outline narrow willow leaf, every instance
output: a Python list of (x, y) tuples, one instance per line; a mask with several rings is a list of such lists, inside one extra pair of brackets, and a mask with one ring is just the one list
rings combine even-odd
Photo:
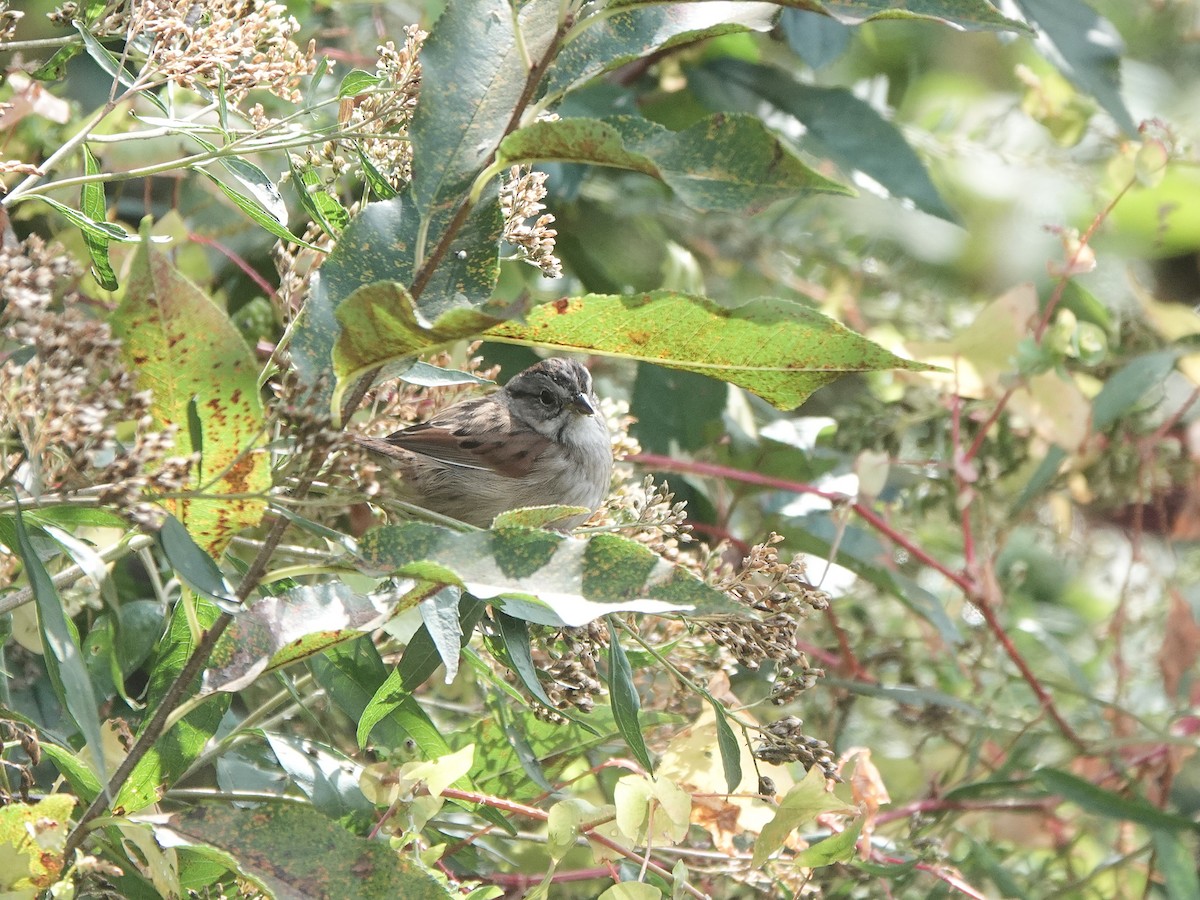
[(641, 729), (639, 717), (640, 699), (633, 681), (632, 672), (627, 658), (619, 643), (617, 629), (609, 622), (610, 645), (609, 650), (608, 685), (611, 706), (617, 728), (637, 760), (649, 774), (653, 772), (653, 765)]
[(97, 774), (102, 782), (107, 780), (97, 701), (80, 647), (76, 630), (65, 614), (62, 602), (52, 581), (31, 543), (19, 504), (16, 508), (15, 523), (17, 549), (28, 575), (34, 598), (47, 672), (56, 695), (92, 750)]
[(730, 793), (735, 793), (742, 781), (743, 775), (741, 761), (742, 747), (729, 723), (724, 708), (715, 700), (710, 700), (714, 710), (718, 744), (727, 788)]
[(177, 574), (195, 591), (219, 604), (232, 602), (232, 593), (223, 575), (211, 556), (198, 546), (182, 524), (173, 516), (166, 516), (158, 536), (160, 544), (168, 561)]
[(287, 207), (277, 186), (263, 170), (247, 160), (237, 157), (222, 156), (220, 160), (222, 166), (246, 188), (249, 196), (273, 219), (286, 230), (288, 217)]
[[(98, 284), (106, 290), (117, 290), (118, 283), (109, 258), (109, 239), (98, 235), (93, 231), (85, 229), (83, 235), (93, 264), (92, 273)], [(107, 207), (103, 185), (98, 182), (87, 182), (81, 188), (80, 209), (83, 214), (94, 221), (104, 221), (107, 213)], [(98, 175), (100, 171), (99, 163), (85, 143), (81, 148), (84, 161), (84, 170), (86, 175)]]
[(507, 654), (515, 672), (526, 689), (540, 702), (549, 709), (558, 708), (546, 694), (537, 676), (537, 672), (532, 659), (529, 633), (525, 622), (507, 615), (498, 611), (494, 617)]
[[(423, 624), (408, 642), (397, 669), (403, 687), (410, 692), (414, 691), (430, 677), (441, 662), (441, 656), (428, 630)], [(464, 595), (459, 602), (459, 614), (460, 650), (467, 645), (486, 608), (485, 603), (470, 595)]]
[(316, 246), (302, 240), (293, 234), (277, 220), (277, 218), (264, 208), (258, 200), (237, 191), (201, 167), (193, 167), (193, 171), (198, 171), (211, 181), (239, 208), (258, 225), (276, 237), (289, 243), (299, 245), (309, 249), (320, 250)]
[[(134, 85), (136, 80), (135, 76), (123, 68), (121, 61), (104, 46), (88, 29), (84, 23), (77, 20), (72, 23), (80, 35), (87, 53), (97, 64), (100, 68), (124, 87), (128, 88)], [(139, 96), (144, 97), (157, 107), (165, 115), (169, 115), (167, 107), (154, 91), (139, 91)]]
[(1194, 830), (1200, 829), (1200, 824), (1184, 816), (1166, 812), (1141, 798), (1127, 798), (1104, 789), (1074, 774), (1051, 768), (1042, 768), (1035, 771), (1034, 778), (1048, 790), (1079, 806), (1086, 811), (1109, 819), (1129, 821), (1151, 828), (1167, 831)]
[[(36, 199), (49, 205), (74, 225), (80, 228), (85, 235), (99, 241), (115, 241), (127, 243), (135, 243), (140, 241), (139, 237), (128, 233), (123, 227), (118, 224), (95, 219), (66, 205), (47, 197), (40, 196)], [(155, 242), (162, 242), (166, 238), (155, 238)]]
[(1175, 349), (1168, 349), (1136, 357), (1106, 379), (1103, 387), (1093, 400), (1092, 413), (1092, 429), (1097, 432), (1103, 432), (1113, 425), (1119, 418), (1132, 409), (1154, 388), (1161, 388), (1163, 382), (1176, 365), (1180, 352)]
[(506, 165), (522, 162), (549, 161), (587, 163), (631, 170), (658, 178), (672, 188), (683, 202), (701, 211), (714, 210), (750, 214), (777, 200), (818, 192), (850, 194), (853, 190), (825, 177), (808, 166), (775, 137), (756, 116), (717, 114), (701, 121), (681, 132), (674, 132), (648, 120), (625, 116), (597, 119), (577, 118), (533, 123), (509, 135), (500, 146), (499, 161)]

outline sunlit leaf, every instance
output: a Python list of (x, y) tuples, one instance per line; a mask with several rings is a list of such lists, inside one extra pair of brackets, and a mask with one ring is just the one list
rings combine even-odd
[(796, 829), (814, 820), (817, 815), (828, 812), (851, 813), (858, 811), (840, 800), (826, 789), (826, 779), (820, 767), (814, 765), (807, 773), (804, 779), (789, 790), (780, 803), (773, 818), (762, 830), (754, 845), (752, 865), (762, 866), (772, 854), (782, 847), (789, 834)]
[(365, 568), (372, 572), (414, 577), (424, 581), (457, 584), (477, 597), (491, 601), (511, 616), (538, 624), (580, 626), (608, 613), (626, 611), (662, 614), (682, 613), (694, 616), (744, 613), (746, 609), (684, 570), (666, 563), (637, 543), (611, 535), (601, 535), (587, 540), (567, 537), (537, 529), (509, 527), (490, 532), (461, 533), (434, 525), (416, 523), (382, 526), (367, 532), (360, 541), (360, 554)]
[(236, 532), (259, 521), (266, 507), (265, 494), (271, 483), (269, 460), (260, 449), (265, 442), (262, 405), (257, 382), (257, 368), (247, 344), (224, 312), (164, 256), (143, 243), (136, 254), (124, 300), (112, 316), (113, 331), (122, 339), (121, 353), (129, 368), (137, 374), (139, 387), (153, 390), (151, 411), (160, 426), (177, 425), (176, 453), (183, 456), (192, 452), (188, 435), (188, 409), (194, 398), (203, 430), (203, 455), (193, 477), (193, 485), (209, 496), (175, 500), (176, 514), (195, 540), (210, 554), (216, 556)]

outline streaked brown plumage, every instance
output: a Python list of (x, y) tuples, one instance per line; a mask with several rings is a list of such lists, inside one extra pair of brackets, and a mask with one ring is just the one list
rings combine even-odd
[[(519, 507), (557, 504), (597, 508), (608, 492), (612, 468), (611, 444), (586, 367), (571, 359), (549, 358), (521, 372), (496, 393), (452, 405), (427, 422), (397, 431), (384, 439), (359, 437), (361, 444), (400, 473), (402, 499), (471, 524), (487, 527), (498, 513)], [(562, 528), (573, 527), (587, 516), (575, 516), (558, 524)]]

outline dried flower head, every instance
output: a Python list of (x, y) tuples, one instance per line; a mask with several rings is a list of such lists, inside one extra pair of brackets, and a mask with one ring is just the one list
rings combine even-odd
[(187, 88), (214, 90), (221, 84), (229, 101), (237, 105), (252, 89), (262, 89), (293, 103), (301, 103), (300, 80), (315, 71), (315, 43), (311, 42), (303, 52), (293, 39), (301, 26), (284, 4), (270, 0), (212, 0), (203, 4), (194, 0), (142, 0), (131, 8), (129, 34), (146, 53), (150, 66), (159, 75)]
[[(186, 484), (193, 460), (167, 457), (174, 448), (173, 432), (153, 432), (149, 392), (137, 390), (135, 378), (124, 366), (108, 324), (85, 315), (70, 290), (79, 273), (69, 257), (32, 235), (26, 242), (0, 250), (0, 295), (7, 301), (0, 317), (0, 331), (12, 350), (0, 368), (0, 456), (6, 477), (15, 477), (28, 493), (41, 497), (87, 492), (141, 524), (154, 524), (161, 513), (143, 494), (177, 491)], [(134, 422), (135, 436), (133, 442), (117, 440), (118, 425)]]
[(828, 605), (828, 596), (808, 583), (803, 559), (798, 555), (786, 564), (779, 561), (776, 546), (783, 538), (773, 533), (767, 541), (755, 546), (737, 571), (723, 565), (710, 577), (714, 585), (760, 615), (759, 621), (733, 618), (703, 621), (702, 625), (716, 642), (730, 653), (743, 666), (756, 670), (763, 662), (772, 661), (776, 665), (771, 701), (780, 705), (811, 686), (824, 671), (810, 666), (807, 656), (797, 647), (797, 634), (800, 623), (811, 609), (825, 609)]
[(798, 761), (808, 770), (815, 766), (819, 766), (828, 780), (840, 782), (839, 768), (828, 744), (824, 741), (805, 735), (802, 730), (803, 721), (796, 716), (787, 716), (767, 726), (760, 731), (760, 743), (753, 751), (755, 758), (771, 764), (782, 764)]
[(347, 103), (346, 112), (339, 117), (343, 135), (326, 143), (318, 150), (310, 150), (296, 161), (325, 172), (325, 182), (330, 185), (348, 170), (361, 178), (366, 178), (368, 165), (394, 188), (400, 189), (411, 179), (412, 147), (407, 134), (417, 102), (421, 78), (419, 52), (428, 34), (416, 25), (405, 27), (405, 43), (399, 50), (391, 40), (379, 46), (375, 74), (380, 83)]
[[(554, 254), (557, 231), (549, 226), (556, 220), (552, 214), (539, 214), (547, 207), (541, 202), (547, 195), (546, 183), (547, 173), (527, 170), (520, 166), (512, 166), (507, 180), (500, 187), (500, 203), (504, 222), (502, 239), (517, 248), (517, 257), (539, 268), (545, 277), (560, 277), (562, 273), (561, 262)], [(534, 222), (530, 225), (528, 220), (535, 218)]]
[(25, 14), (20, 11), (10, 9), (7, 0), (0, 0), (0, 43), (11, 41), (14, 37), (17, 26)]

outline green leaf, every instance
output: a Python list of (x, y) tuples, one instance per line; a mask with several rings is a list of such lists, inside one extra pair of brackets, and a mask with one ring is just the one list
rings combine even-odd
[[(480, 599), (490, 601), (509, 615), (538, 624), (580, 626), (608, 613), (627, 611), (660, 614), (684, 613), (693, 616), (745, 613), (746, 609), (686, 571), (655, 557), (647, 567), (640, 553), (650, 553), (634, 541), (605, 534), (589, 540), (567, 537), (536, 529), (511, 527), (493, 531), (462, 533), (424, 523), (375, 527), (361, 538), (359, 549), (363, 565), (369, 572), (413, 577), (425, 581), (459, 585)], [(640, 567), (636, 579), (619, 569), (634, 562)]]
[(421, 50), (422, 94), (410, 130), (414, 157), (412, 191), (420, 218), (427, 221), (430, 246), (440, 238), (446, 224), (435, 222), (434, 208), (457, 207), (467, 194), (477, 175), (490, 161), (524, 95), (527, 77), (524, 59), (540, 60), (551, 46), (558, 20), (558, 0), (533, 0), (515, 7), (502, 0), (461, 0), (447, 5)]
[(631, 170), (658, 178), (671, 187), (685, 204), (702, 211), (726, 211), (750, 215), (774, 201), (816, 192), (850, 194), (852, 190), (815, 172), (781, 142), (754, 116), (716, 114), (679, 133), (647, 120), (626, 116), (597, 119), (577, 118), (533, 123), (504, 138), (497, 161), (505, 165), (524, 162), (543, 161), (588, 163)]
[(97, 776), (74, 752), (48, 742), (43, 742), (40, 746), (42, 754), (51, 761), (83, 803), (91, 803), (105, 787)]
[(724, 58), (691, 73), (688, 80), (713, 80), (724, 90), (739, 89), (764, 100), (794, 117), (805, 126), (807, 138), (816, 140), (835, 162), (844, 169), (860, 171), (881, 185), (894, 197), (910, 199), (920, 210), (951, 222), (958, 222), (957, 217), (947, 206), (931, 180), (925, 166), (897, 128), (870, 105), (843, 88), (829, 88), (803, 84), (780, 69)]
[[(390, 679), (389, 673), (374, 645), (367, 636), (332, 647), (323, 653), (310, 659), (308, 665), (317, 681), (328, 693), (336, 708), (355, 721), (359, 721), (368, 707)], [(385, 747), (399, 748), (407, 736), (406, 730), (393, 721), (380, 722), (379, 740)]]
[(277, 223), (286, 229), (288, 214), (286, 204), (276, 184), (262, 169), (249, 161), (236, 156), (223, 156), (219, 159), (223, 167), (246, 188), (248, 196)]
[(730, 33), (752, 31), (768, 31), (773, 27), (778, 7), (765, 3), (741, 2), (734, 4), (702, 3), (653, 4), (636, 4), (641, 8), (615, 10), (616, 4), (609, 4), (604, 15), (591, 18), (570, 33), (562, 51), (550, 64), (545, 83), (545, 97), (555, 98), (605, 72), (614, 70), (636, 59), (682, 44)]
[[(98, 284), (106, 290), (117, 290), (118, 283), (110, 262), (108, 249), (109, 239), (98, 235), (91, 230), (85, 229), (83, 235), (93, 266), (92, 273)], [(95, 221), (105, 221), (107, 208), (103, 184), (97, 182), (87, 182), (81, 188), (80, 209), (84, 215)], [(84, 170), (86, 175), (98, 175), (100, 171), (99, 163), (85, 143), (81, 148), (84, 161)]]
[[(192, 764), (215, 734), (229, 703), (228, 695), (219, 694), (210, 698), (161, 735), (152, 748), (139, 762), (113, 802), (112, 809), (116, 815), (136, 812), (157, 801)], [(165, 635), (159, 643), (152, 663), (145, 697), (148, 710), (153, 710), (179, 675), (195, 648), (197, 637), (193, 632), (183, 601), (175, 606)], [(192, 600), (195, 618), (202, 630), (211, 627), (220, 614), (217, 606), (200, 598)], [(201, 687), (201, 676), (197, 675), (188, 690), (186, 697), (194, 696)], [(139, 725), (139, 733), (148, 718)]]
[(1103, 432), (1116, 423), (1119, 418), (1131, 410), (1154, 388), (1161, 389), (1163, 382), (1176, 365), (1179, 355), (1177, 350), (1169, 349), (1143, 355), (1128, 362), (1106, 380), (1103, 387), (1093, 400), (1092, 415), (1092, 429), (1097, 432)]
[(46, 61), (29, 75), (34, 79), (40, 81), (58, 81), (64, 78), (68, 63), (78, 55), (83, 49), (82, 44), (72, 43), (61, 47)]
[(950, 26), (958, 30), (993, 30), (1030, 32), (1029, 28), (1023, 22), (1002, 16), (992, 5), (984, 0), (784, 0), (782, 5), (826, 14), (846, 25), (858, 25), (868, 21), (893, 19), (902, 20), (926, 20)]
[(320, 177), (313, 167), (308, 165), (298, 166), (292, 163), (293, 186), (304, 208), (327, 235), (335, 238), (339, 236), (349, 220), (349, 215), (339, 201), (327, 191)]
[(1198, 876), (1194, 850), (1185, 844), (1178, 833), (1155, 828), (1152, 835), (1157, 870), (1163, 875), (1168, 900), (1189, 900), (1200, 896), (1200, 876)]
[(849, 806), (827, 791), (825, 777), (819, 766), (813, 766), (801, 781), (791, 788), (780, 803), (772, 820), (763, 827), (754, 845), (752, 866), (757, 867), (764, 865), (770, 856), (784, 845), (785, 840), (792, 831), (814, 820), (818, 815), (828, 812), (852, 813), (857, 811), (855, 807)]
[(447, 684), (452, 683), (458, 672), (459, 655), (463, 640), (458, 606), (462, 593), (457, 587), (449, 586), (420, 601), (419, 608), (426, 631), (437, 650), (439, 656), (446, 670), (445, 680)]
[(1186, 817), (1166, 812), (1140, 798), (1127, 798), (1103, 789), (1077, 776), (1064, 771), (1050, 768), (1042, 768), (1034, 771), (1034, 778), (1050, 792), (1061, 795), (1064, 799), (1079, 806), (1086, 811), (1109, 819), (1129, 821), (1151, 828), (1170, 832), (1200, 829), (1200, 824)]
[(451, 751), (441, 733), (409, 691), (405, 689), (398, 667), (392, 671), (371, 697), (358, 718), (357, 739), (361, 748), (365, 748), (372, 732), (382, 723), (386, 726), (381, 731), (380, 743), (385, 747), (396, 748), (401, 746), (405, 735), (409, 736), (427, 758), (436, 758)]
[(364, 795), (359, 785), (362, 766), (344, 754), (304, 738), (267, 731), (264, 736), (272, 752), (290, 781), (298, 787), (318, 811), (332, 819), (356, 813), (369, 814), (374, 813), (374, 807)]
[[(410, 692), (414, 691), (432, 675), (441, 661), (441, 655), (424, 623), (409, 641), (397, 669), (403, 686)], [(464, 595), (459, 602), (459, 617), (460, 649), (467, 645), (486, 608), (485, 603), (469, 595)]]
[(736, 792), (742, 781), (743, 775), (741, 762), (742, 746), (730, 725), (724, 709), (721, 704), (714, 699), (710, 699), (714, 712), (719, 751), (721, 755), (723, 770), (726, 781), (727, 789), (731, 794)]
[(893, 368), (924, 372), (928, 366), (900, 358), (806, 306), (784, 299), (760, 298), (730, 309), (706, 298), (666, 291), (658, 291), (629, 296), (597, 295), (561, 299), (530, 310), (524, 323), (505, 322), (486, 330), (487, 340), (573, 349), (640, 360), (718, 378), (749, 390), (781, 409), (790, 409), (802, 403), (813, 391), (847, 373)]
[(506, 652), (513, 669), (528, 692), (549, 709), (557, 709), (556, 705), (546, 694), (540, 682), (532, 659), (530, 641), (527, 623), (498, 611), (495, 616), (495, 621)]
[[(427, 331), (430, 320), (450, 310), (484, 304), (491, 296), (499, 276), (498, 243), (502, 225), (498, 202), (493, 190), (474, 209), (425, 289), (419, 312), (403, 287), (412, 281), (421, 225), (409, 195), (367, 205), (347, 226), (334, 249), (314, 278), (309, 297), (296, 323), (290, 347), (301, 381), (316, 391), (313, 403), (332, 402), (335, 388), (329, 376), (333, 367), (335, 346), (340, 342), (371, 347), (373, 330), (385, 325), (397, 331), (410, 329), (413, 350), (396, 356), (412, 355), (438, 343), (478, 331), (493, 320), (463, 310), (467, 323), (445, 328), (452, 337)], [(391, 326), (393, 314), (400, 316), (400, 325)]]
[(841, 57), (849, 46), (852, 33), (850, 28), (829, 16), (802, 9), (791, 8), (782, 10), (779, 23), (789, 47), (814, 70), (823, 69)]
[[(113, 54), (90, 32), (85, 24), (79, 21), (73, 21), (72, 24), (79, 33), (88, 54), (102, 70), (124, 87), (129, 88), (136, 83), (137, 77), (124, 68), (122, 62)], [(165, 115), (169, 114), (166, 106), (154, 91), (140, 90), (139, 96), (146, 98)], [(95, 20), (89, 17), (89, 22)]]
[(345, 75), (339, 85), (337, 96), (340, 98), (353, 97), (381, 84), (383, 80), (380, 76), (355, 68)]
[(232, 593), (223, 575), (211, 556), (198, 546), (184, 527), (174, 516), (166, 516), (158, 536), (159, 541), (167, 560), (178, 575), (195, 591), (219, 604), (232, 602)]
[(97, 241), (132, 243), (139, 242), (140, 238), (127, 232), (123, 227), (118, 224), (95, 219), (66, 205), (47, 197), (39, 196), (35, 198), (49, 205), (74, 225), (80, 228), (85, 236)]
[(225, 804), (202, 806), (171, 818), (168, 825), (175, 831), (234, 854), (246, 873), (260, 880), (279, 897), (312, 896), (313, 885), (320, 885), (320, 895), (332, 897), (403, 897), (407, 900), (448, 900), (456, 895), (422, 865), (418, 854), (399, 854), (385, 843), (358, 837), (310, 806), (281, 802), (258, 803), (253, 809), (242, 809)]
[(842, 830), (824, 839), (797, 853), (791, 864), (799, 868), (817, 868), (849, 861), (854, 857), (856, 852), (855, 845), (863, 826), (863, 819), (859, 818)]
[(1120, 64), (1125, 47), (1112, 24), (1082, 0), (1015, 0), (1017, 7), (1039, 30), (1038, 48), (1071, 82), (1094, 97), (1128, 136), (1135, 136), (1138, 129), (1120, 94)]
[(46, 668), (56, 695), (92, 751), (98, 774), (102, 781), (107, 779), (97, 702), (90, 677), (79, 644), (77, 631), (65, 614), (61, 600), (50, 577), (30, 542), (18, 501), (15, 515), (16, 549), (23, 562), (33, 593)]
[(257, 381), (257, 368), (248, 346), (223, 310), (173, 266), (168, 258), (143, 243), (135, 255), (126, 294), (111, 320), (114, 333), (122, 339), (121, 354), (128, 367), (138, 375), (139, 386), (153, 390), (152, 412), (159, 425), (177, 425), (176, 454), (192, 453), (188, 432), (188, 410), (193, 398), (203, 427), (202, 477), (196, 472), (192, 487), (203, 490), (205, 497), (175, 500), (175, 513), (201, 547), (215, 558), (235, 533), (261, 521), (271, 480), (268, 456), (260, 449), (265, 443), (263, 414)]
[(490, 385), (496, 382), (475, 375), (468, 372), (442, 368), (422, 361), (416, 361), (398, 376), (399, 380), (412, 384), (427, 387), (435, 387), (466, 384)]
[(633, 681), (632, 671), (627, 658), (619, 642), (617, 629), (609, 622), (609, 650), (608, 687), (612, 711), (617, 728), (637, 760), (648, 773), (653, 773), (653, 765), (642, 733), (639, 719), (640, 699)]
[(271, 234), (287, 243), (296, 244), (311, 249), (319, 249), (295, 236), (267, 209), (255, 197), (239, 192), (223, 182), (202, 167), (193, 167), (193, 171), (198, 171), (210, 180), (237, 206), (258, 225)]
[(900, 358), (806, 306), (785, 299), (759, 298), (731, 310), (703, 297), (667, 291), (628, 295), (589, 295), (559, 300), (530, 309), (524, 322), (492, 323), (481, 314), (462, 310), (445, 315), (430, 327), (422, 326), (401, 286), (379, 283), (356, 293), (336, 310), (343, 328), (333, 352), (340, 395), (357, 376), (394, 359), (402, 358), (455, 339), (482, 334), (489, 340), (590, 352), (640, 360), (705, 375), (742, 386), (781, 408), (794, 408), (818, 388), (847, 373), (893, 368), (923, 371), (932, 367)]

